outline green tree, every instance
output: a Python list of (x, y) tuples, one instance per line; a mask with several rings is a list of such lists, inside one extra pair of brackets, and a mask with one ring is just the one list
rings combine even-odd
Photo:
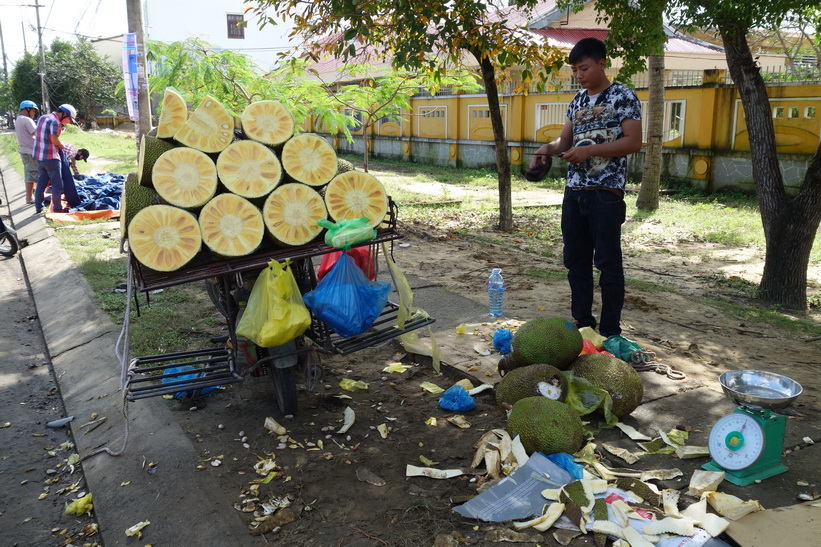
[(14, 67), (10, 73), (9, 84), (10, 88), (9, 93), (11, 97), (12, 108), (16, 113), (20, 103), (24, 100), (31, 100), (40, 105), (41, 101), (41, 87), (38, 72), (38, 61), (36, 56), (27, 52), (16, 62)]
[(427, 0), (422, 2), (406, 0), (316, 0), (310, 3), (299, 0), (246, 0), (261, 26), (275, 23), (284, 18), (290, 19), (294, 26), (293, 34), (301, 36), (314, 61), (329, 55), (347, 61), (366, 53), (381, 58), (389, 51), (392, 68), (427, 72), (436, 79), (454, 67), (466, 67), (465, 53), (472, 56), (478, 65), (487, 98), (493, 132), (499, 185), (499, 229), (507, 231), (513, 230), (511, 179), (511, 169), (499, 98), (499, 83), (510, 80), (514, 68), (518, 76), (514, 90), (522, 91), (533, 85), (543, 86), (562, 62), (561, 52), (538, 41), (526, 28), (526, 17), (539, 2), (535, 0), (514, 0), (509, 8), (502, 0), (476, 1)]
[(55, 39), (46, 55), (46, 81), (52, 108), (64, 103), (73, 104), (80, 113), (85, 115), (88, 122), (100, 109), (122, 107), (125, 101), (116, 94), (117, 85), (123, 80), (122, 68), (96, 52), (92, 44), (86, 38), (80, 38), (76, 45)]
[(810, 162), (802, 185), (797, 195), (791, 199), (787, 196), (776, 150), (776, 142), (767, 90), (757, 62), (748, 44), (747, 35), (751, 29), (770, 26), (784, 20), (790, 13), (801, 10), (806, 4), (797, 0), (777, 0), (769, 2), (754, 0), (677, 0), (678, 23), (719, 30), (722, 39), (730, 73), (739, 92), (750, 139), (751, 163), (766, 242), (765, 266), (758, 291), (759, 297), (766, 303), (792, 309), (805, 310), (807, 305), (806, 286), (810, 251), (821, 220), (821, 146), (816, 152)]
[(275, 70), (263, 76), (248, 55), (228, 50), (217, 51), (214, 46), (198, 38), (191, 38), (184, 41), (165, 43), (151, 40), (147, 45), (147, 57), (149, 61), (150, 93), (162, 93), (166, 87), (173, 87), (179, 91), (193, 104), (198, 104), (206, 94), (213, 96), (235, 115), (239, 116), (247, 105), (256, 100), (275, 100), (289, 107), (298, 125), (304, 125), (311, 116), (332, 132), (344, 131), (347, 138), (351, 138), (347, 128), (354, 121), (339, 111), (339, 103), (330, 97), (324, 85), (306, 71), (307, 60), (291, 59)]
[(434, 91), (441, 86), (449, 87), (452, 92), (475, 92), (481, 89), (473, 76), (465, 71), (454, 70), (440, 77), (434, 83), (428, 73), (403, 70), (379, 70), (368, 64), (347, 65), (340, 71), (339, 78), (359, 82), (340, 86), (327, 86), (332, 97), (347, 110), (356, 114), (353, 129), (362, 129), (363, 142), (364, 170), (368, 172), (369, 145), (369, 130), (381, 120), (399, 121), (404, 111), (410, 110), (410, 98), (423, 87)]

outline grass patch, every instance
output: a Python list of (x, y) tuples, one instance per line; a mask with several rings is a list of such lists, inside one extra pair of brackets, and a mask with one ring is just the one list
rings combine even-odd
[(764, 308), (745, 306), (708, 298), (711, 303), (737, 319), (747, 326), (753, 322), (758, 329), (762, 326), (781, 331), (792, 336), (799, 335), (815, 338), (821, 336), (821, 326), (814, 322), (805, 320), (800, 316), (788, 315), (780, 311)]
[(0, 135), (0, 153), (2, 153), (21, 177), (23, 176), (23, 169), (22, 160), (19, 154), (19, 148), (15, 133), (8, 133), (6, 134)]

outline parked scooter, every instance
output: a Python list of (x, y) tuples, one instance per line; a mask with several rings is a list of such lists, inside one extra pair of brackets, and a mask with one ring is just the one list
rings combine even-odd
[(16, 232), (13, 228), (6, 226), (1, 217), (0, 219), (0, 255), (8, 257), (14, 256), (18, 252), (20, 245)]

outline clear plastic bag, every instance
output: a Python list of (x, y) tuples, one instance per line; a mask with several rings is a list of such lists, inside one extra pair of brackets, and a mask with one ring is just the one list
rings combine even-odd
[(271, 259), (268, 266), (258, 276), (248, 300), (247, 306), (237, 326), (236, 333), (247, 338), (259, 347), (275, 347), (286, 343), (301, 335), (310, 326), (311, 320), (310, 313), (306, 307), (290, 267), (290, 259), (283, 264)]
[(381, 313), (387, 302), (388, 295), (391, 291), (391, 284), (387, 282), (370, 281), (347, 253), (343, 252), (337, 261), (314, 290), (304, 295), (305, 304), (311, 309), (318, 318), (334, 331), (347, 338), (367, 331)]

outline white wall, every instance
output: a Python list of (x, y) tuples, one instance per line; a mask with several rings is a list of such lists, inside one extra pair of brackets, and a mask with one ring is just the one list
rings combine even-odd
[(228, 39), (227, 14), (242, 14), (248, 6), (241, 0), (144, 0), (145, 18), (145, 30), (147, 39), (169, 42), (178, 41), (191, 37), (198, 37), (222, 49), (231, 49), (251, 56), (259, 67), (264, 70), (272, 68), (275, 63), (277, 53), (290, 47), (291, 43), (287, 40), (288, 27), (281, 24), (274, 26), (268, 25), (259, 31), (256, 19), (252, 21), (253, 14), (249, 12), (243, 17), (248, 23), (244, 30), (244, 39)]

